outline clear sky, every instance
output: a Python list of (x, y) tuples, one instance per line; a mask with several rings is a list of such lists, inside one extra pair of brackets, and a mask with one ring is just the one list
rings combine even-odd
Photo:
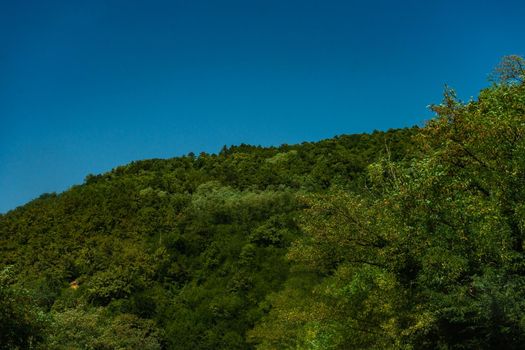
[(486, 77), (504, 54), (525, 54), (525, 1), (494, 0), (456, 1), (249, 0), (91, 1), (17, 0), (0, 3), (0, 212), (5, 212), (46, 192), (59, 192), (81, 182), (87, 174), (104, 172), (133, 160), (149, 158), (166, 158), (194, 152), (216, 152), (224, 145), (244, 143), (266, 145), (318, 140), (339, 134), (363, 132), (421, 124), (432, 115), (425, 106), (440, 101), (444, 83), (454, 87), (462, 98), (467, 99), (488, 84)]

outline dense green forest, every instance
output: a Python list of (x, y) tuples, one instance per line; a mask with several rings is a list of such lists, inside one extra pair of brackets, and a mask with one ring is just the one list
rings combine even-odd
[(314, 143), (268, 147), (242, 145), (223, 148), (218, 154), (189, 154), (183, 157), (137, 161), (100, 175), (88, 175), (84, 183), (59, 194), (46, 194), (0, 217), (0, 349), (489, 349), (493, 348), (520, 349), (525, 341), (525, 66), (522, 58), (510, 55), (496, 68), (492, 85), (480, 92), (478, 99), (463, 103), (447, 88), (442, 103), (432, 106), (435, 116), (425, 126), (354, 135), (345, 135)]

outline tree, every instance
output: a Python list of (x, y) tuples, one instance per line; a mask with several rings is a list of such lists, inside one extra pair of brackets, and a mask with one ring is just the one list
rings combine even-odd
[[(288, 255), (297, 267), (320, 277), (307, 287), (301, 304), (286, 290), (269, 299), (275, 307), (251, 335), (261, 348), (352, 349), (366, 348), (421, 349), (489, 349), (497, 347), (519, 349), (525, 341), (525, 204), (525, 85), (518, 74), (508, 75), (481, 93), (478, 100), (464, 104), (457, 100), (453, 91), (447, 90), (442, 104), (432, 107), (437, 114), (416, 137), (418, 150), (413, 159), (395, 162), (387, 158), (368, 167), (368, 193), (359, 195), (335, 188), (331, 193), (306, 196), (308, 208), (302, 221), (306, 235), (293, 246)], [(518, 58), (505, 58), (502, 64), (507, 67), (509, 62), (514, 62), (506, 72), (519, 72)], [(284, 325), (288, 331), (277, 331)]]
[(525, 60), (521, 56), (515, 55), (510, 55), (504, 57), (494, 71), (492, 75), (492, 79), (497, 83), (517, 83), (515, 84), (523, 83), (525, 76)]
[(13, 267), (5, 267), (0, 272), (0, 349), (12, 350), (13, 349), (38, 349), (45, 337), (45, 334), (48, 323), (48, 319), (44, 313), (37, 307), (34, 299), (29, 291), (18, 287), (13, 284)]
[(131, 314), (121, 314), (114, 317), (101, 307), (91, 308), (83, 305), (77, 307), (53, 313), (54, 323), (46, 345), (53, 349), (95, 349), (99, 350), (120, 349), (132, 349), (155, 350), (161, 349), (162, 334), (153, 321), (143, 319)]

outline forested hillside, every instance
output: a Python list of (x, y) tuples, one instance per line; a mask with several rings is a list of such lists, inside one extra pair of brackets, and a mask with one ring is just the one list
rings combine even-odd
[(459, 349), (520, 348), (525, 341), (525, 204), (525, 93), (523, 59), (514, 56), (505, 58), (496, 71), (495, 82), (474, 100), (464, 104), (448, 89), (441, 104), (433, 106), (436, 116), (423, 127), (337, 137), (319, 142), (275, 147), (237, 146), (225, 147), (217, 154), (204, 154), (134, 162), (100, 175), (89, 175), (84, 183), (60, 194), (47, 194), (0, 217), (0, 349)]

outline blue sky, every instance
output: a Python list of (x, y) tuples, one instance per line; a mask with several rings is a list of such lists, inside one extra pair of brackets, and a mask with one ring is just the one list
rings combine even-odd
[(462, 98), (467, 99), (489, 84), (485, 78), (503, 55), (525, 53), (524, 1), (342, 1), (276, 0), (70, 1), (4, 1), (0, 6), (0, 212), (5, 212), (46, 192), (59, 192), (82, 182), (86, 174), (105, 172), (116, 166), (140, 159), (173, 157), (191, 152), (216, 152), (224, 145), (244, 143), (266, 145), (318, 140), (339, 134), (363, 132), (421, 124), (431, 116), (426, 106), (440, 101), (444, 83), (454, 87)]

